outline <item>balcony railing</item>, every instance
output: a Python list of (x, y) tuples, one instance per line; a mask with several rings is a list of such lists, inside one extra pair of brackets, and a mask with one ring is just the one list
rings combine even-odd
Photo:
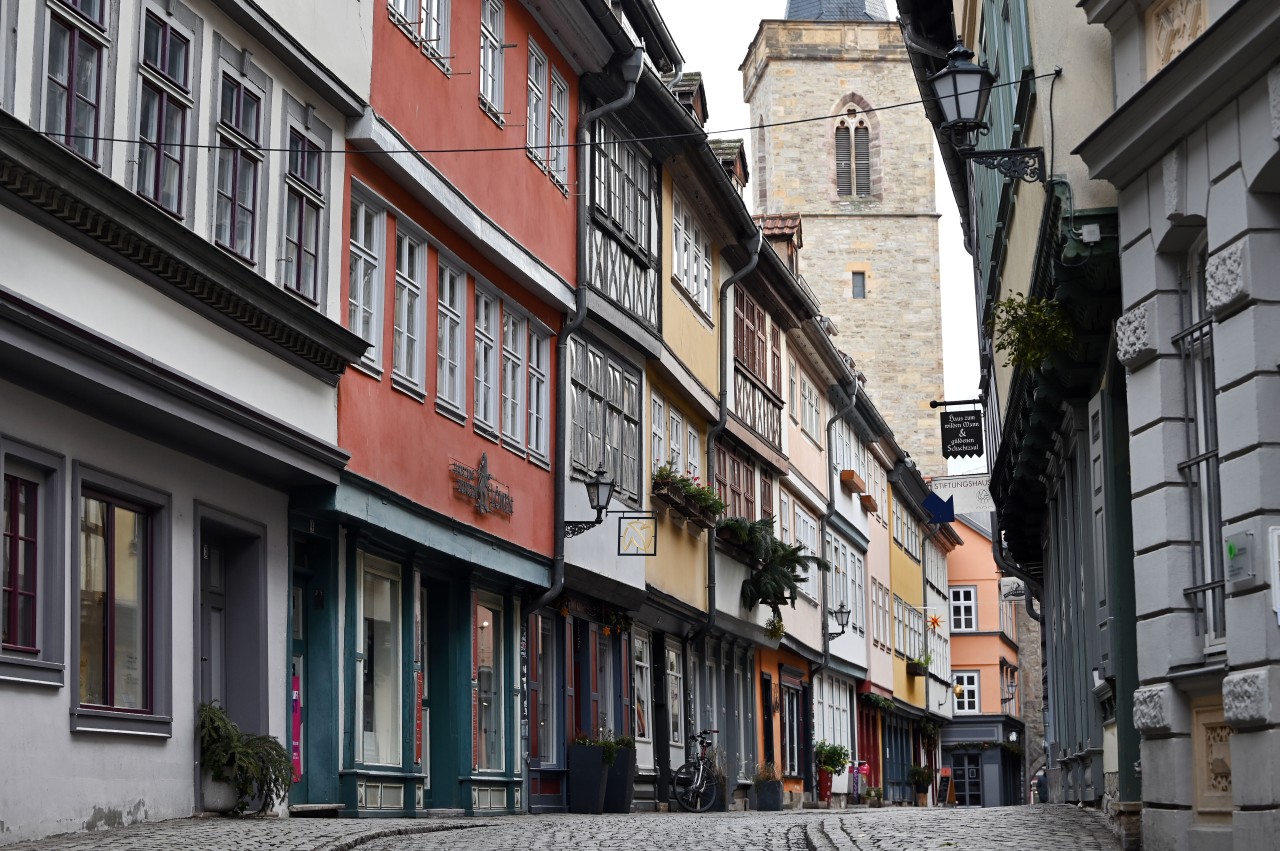
[(772, 446), (781, 450), (782, 403), (753, 376), (740, 365), (735, 365), (734, 388), (734, 413), (758, 435)]

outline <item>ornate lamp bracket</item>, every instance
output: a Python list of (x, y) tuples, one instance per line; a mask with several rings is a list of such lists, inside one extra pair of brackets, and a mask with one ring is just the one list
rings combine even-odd
[(986, 150), (964, 150), (958, 151), (963, 158), (997, 171), (1007, 178), (1020, 180), (1030, 183), (1045, 181), (1045, 168), (1043, 147), (1023, 148)]
[(565, 526), (565, 538), (575, 537), (584, 533), (600, 525), (603, 521), (603, 515), (594, 520), (582, 521), (566, 521)]

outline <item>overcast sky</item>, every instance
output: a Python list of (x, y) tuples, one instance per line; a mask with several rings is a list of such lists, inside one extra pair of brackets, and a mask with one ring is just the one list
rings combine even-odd
[[(742, 77), (738, 70), (762, 19), (781, 19), (785, 13), (786, 0), (660, 0), (656, 1), (685, 59), (685, 70), (702, 72), (709, 109), (708, 132), (731, 131), (719, 137), (739, 136), (749, 143), (749, 114), (742, 97)], [(938, 211), (943, 215), (940, 224), (940, 250), (943, 320), (943, 339), (946, 392), (947, 399), (969, 399), (977, 396), (979, 377), (971, 258), (964, 249), (955, 204), (940, 163), (935, 154)], [(950, 462), (951, 473), (985, 471), (984, 459), (962, 459)], [(889, 0), (890, 15), (896, 15), (896, 1)], [(745, 193), (749, 204), (753, 193)]]

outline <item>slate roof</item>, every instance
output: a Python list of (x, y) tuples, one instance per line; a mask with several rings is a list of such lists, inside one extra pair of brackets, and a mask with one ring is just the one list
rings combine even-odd
[(889, 21), (884, 0), (788, 0), (785, 19), (793, 21)]

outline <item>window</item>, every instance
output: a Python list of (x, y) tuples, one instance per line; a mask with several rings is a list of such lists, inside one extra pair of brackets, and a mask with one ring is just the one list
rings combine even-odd
[(354, 195), (351, 200), (348, 327), (371, 345), (362, 358), (374, 366), (380, 364), (380, 353), (382, 294), (382, 281), (380, 270), (384, 213), (366, 201)]
[(596, 630), (595, 635), (596, 642), (594, 690), (599, 697), (595, 700), (597, 709), (596, 726), (597, 734), (602, 736), (619, 732), (614, 728), (612, 715), (614, 703), (613, 698), (616, 693), (613, 672), (612, 638), (602, 630)]
[(423, 383), (423, 364), (422, 335), (424, 322), (422, 297), (425, 273), (426, 245), (419, 239), (398, 229), (396, 237), (396, 283), (393, 331), (393, 378), (400, 378), (413, 389), (421, 391)]
[(633, 707), (633, 724), (635, 739), (642, 741), (652, 741), (652, 733), (650, 722), (652, 715), (651, 704), (652, 674), (651, 649), (649, 635), (633, 630), (633, 649), (635, 696)]
[(954, 697), (954, 710), (955, 714), (970, 713), (976, 713), (980, 711), (979, 694), (979, 672), (955, 672), (953, 676), (955, 684), (961, 687), (960, 693)]
[(750, 459), (728, 449), (721, 445), (716, 445), (716, 489), (721, 499), (727, 503), (727, 516), (755, 520), (755, 465)]
[(849, 126), (842, 122), (835, 131), (836, 186), (838, 196), (849, 196), (853, 194), (851, 174), (852, 164), (851, 141)]
[(533, 752), (543, 765), (553, 764), (557, 761), (560, 724), (558, 716), (557, 683), (557, 662), (560, 654), (556, 639), (556, 618), (552, 615), (540, 615), (535, 618), (539, 624), (536, 663), (536, 677), (537, 697)]
[(791, 501), (788, 495), (784, 492), (779, 494), (779, 527), (778, 539), (784, 543), (792, 543), (791, 532), (792, 516)]
[(263, 156), (260, 145), (261, 97), (227, 74), (223, 74), (221, 85), (217, 145), (215, 218), (214, 233), (215, 242), (250, 262), (254, 260), (259, 167)]
[(861, 198), (869, 196), (872, 191), (872, 143), (866, 123), (859, 120), (858, 127), (854, 127), (854, 192)]
[(748, 294), (738, 287), (734, 295), (735, 327), (734, 332), (735, 356), (742, 366), (754, 375), (763, 383), (768, 383), (768, 368), (767, 321), (763, 308)]
[(775, 394), (781, 397), (782, 392), (781, 339), (780, 327), (775, 323), (770, 326), (771, 350), (771, 388)]
[(894, 645), (894, 650), (900, 655), (905, 654), (907, 650), (906, 611), (906, 603), (899, 597), (894, 594), (893, 599)]
[(590, 473), (603, 466), (614, 478), (620, 494), (635, 500), (639, 493), (640, 380), (629, 364), (584, 341), (576, 339), (571, 343), (570, 384), (572, 408), (571, 429), (571, 463), (581, 471)]
[(286, 179), (285, 268), (285, 286), (313, 302), (319, 301), (317, 288), (319, 232), (323, 194), (322, 183), (323, 173), (322, 154), (319, 146), (296, 129), (291, 129), (289, 135), (289, 155)]
[(687, 470), (683, 457), (683, 445), (682, 436), (685, 432), (683, 416), (672, 408), (669, 417), (669, 430), (670, 462), (672, 469), (681, 475)]
[(548, 117), (547, 101), (548, 63), (545, 55), (531, 39), (528, 45), (527, 113), (526, 128), (526, 146), (531, 156), (540, 164), (544, 162), (547, 141)]
[[(804, 546), (806, 555), (817, 556), (821, 554), (818, 548), (818, 528), (816, 520), (796, 504), (794, 518), (795, 542)], [(808, 570), (804, 572), (803, 580), (800, 584), (800, 590), (811, 597), (816, 598), (817, 586), (814, 574), (818, 571), (816, 567), (810, 566)]]
[(851, 615), (850, 626), (860, 632), (864, 632), (866, 627), (865, 600), (865, 563), (863, 557), (854, 551), (850, 557), (850, 567), (849, 572), (852, 585), (851, 592), (852, 598), (850, 603)]
[(152, 546), (149, 515), (147, 509), (107, 495), (86, 492), (82, 501), (79, 591), (81, 672), (79, 702), (83, 706), (141, 711), (151, 710), (150, 614), (156, 604), (149, 594)]
[(189, 40), (149, 11), (145, 16), (142, 45), (142, 79), (139, 106), (139, 143), (137, 153), (137, 192), (172, 213), (180, 213), (182, 202), (182, 186), (187, 115), (189, 106), (188, 65)]
[(553, 178), (563, 187), (567, 185), (568, 169), (568, 135), (569, 93), (568, 84), (554, 68), (551, 75), (552, 83), (550, 107), (550, 124), (548, 160), (550, 164)]
[(821, 401), (818, 390), (803, 373), (800, 378), (802, 403), (801, 414), (801, 426), (805, 433), (814, 440), (821, 443)]
[(50, 16), (45, 104), (45, 131), (54, 139), (64, 144), (86, 159), (97, 163), (99, 159), (98, 141), (104, 47), (101, 34), (103, 5), (102, 0), (66, 0), (66, 4), (81, 14), (75, 17), (56, 14)]
[(422, 18), (422, 32), (423, 49), (436, 60), (446, 61), (449, 54), (449, 22), (450, 0), (422, 0), (421, 14)]
[(619, 140), (618, 134), (602, 121), (597, 121), (594, 130), (595, 136), (593, 150), (593, 202), (596, 210), (610, 220), (613, 225), (634, 248), (647, 254), (650, 249), (650, 215), (649, 190), (651, 182), (648, 155), (636, 145)]
[(683, 672), (679, 650), (667, 646), (666, 650), (667, 698), (669, 719), (670, 741), (673, 744), (683, 743)]
[(760, 485), (760, 514), (761, 518), (772, 518), (775, 513), (773, 495), (774, 497), (774, 478), (762, 470), (759, 481)]
[(1183, 270), (1181, 293), (1181, 330), (1173, 336), (1173, 342), (1182, 358), (1185, 411), (1187, 419), (1185, 457), (1178, 467), (1188, 488), (1188, 526), (1197, 590), (1185, 592), (1196, 604), (1199, 629), (1208, 644), (1216, 644), (1226, 637), (1225, 597), (1218, 445), (1216, 385), (1214, 354), (1214, 321), (1207, 308), (1205, 278), (1207, 262), (1205, 244), (1201, 240), (1188, 257)]
[(797, 377), (798, 373), (796, 361), (792, 358), (788, 358), (789, 388), (789, 395), (788, 395), (790, 415), (793, 421), (798, 421), (799, 412), (798, 395), (798, 381)]
[(503, 771), (505, 763), (505, 730), (506, 706), (505, 657), (507, 649), (504, 643), (503, 605), (500, 598), (487, 594), (478, 594), (474, 609), (475, 629), (473, 672), (475, 711), (478, 726), (476, 732), (478, 740), (474, 745), (476, 760), (474, 767), (476, 771)]
[(971, 632), (978, 629), (978, 588), (973, 586), (959, 586), (951, 585), (951, 632)]
[[(36, 450), (7, 443), (0, 447), (0, 638), (0, 677), (59, 686), (64, 683), (63, 649), (66, 602), (64, 587), (66, 576), (60, 556), (64, 516), (60, 496), (59, 459)], [(22, 449), (22, 457), (10, 453), (10, 447)]]
[(504, 309), (503, 322), (501, 408), (501, 433), (503, 438), (517, 444), (523, 444), (523, 429), (526, 326), (523, 318)]
[(359, 761), (368, 764), (399, 766), (402, 761), (401, 651), (400, 602), (401, 585), (399, 565), (359, 551), (360, 583), (359, 605), (363, 655), (355, 662), (359, 668), (357, 683), (357, 709), (360, 733)]
[(691, 425), (689, 425), (687, 436), (687, 447), (686, 464), (688, 474), (692, 477), (698, 477), (700, 474), (700, 461), (701, 457), (700, 438), (698, 431)]
[(463, 325), (465, 313), (466, 277), (464, 273), (449, 265), (441, 259), (439, 263), (438, 276), (437, 392), (437, 396), (440, 402), (457, 411), (461, 412), (465, 404), (463, 381), (465, 372), (465, 356), (463, 352)]
[(802, 711), (802, 695), (800, 689), (784, 683), (781, 687), (782, 698), (781, 715), (781, 725), (783, 773), (788, 776), (799, 776), (804, 772), (801, 762), (801, 745), (802, 737), (801, 728), (803, 720)]
[(713, 284), (712, 277), (712, 256), (709, 238), (705, 238), (703, 228), (680, 197), (676, 195), (673, 206), (672, 276), (691, 297), (694, 302), (705, 314), (710, 315)]
[(654, 472), (663, 466), (668, 464), (668, 457), (665, 451), (665, 427), (666, 423), (665, 406), (661, 397), (654, 395), (651, 401), (651, 465)]
[(851, 298), (858, 299), (866, 299), (866, 276), (865, 272), (858, 272), (856, 271), (851, 273)]
[(73, 731), (168, 735), (171, 731), (171, 586), (168, 556), (171, 551), (168, 524), (169, 496), (81, 465), (75, 466), (73, 491), (78, 498), (72, 502), (78, 536), (72, 570), (72, 651), (69, 668), (77, 682), (70, 723)]
[(477, 424), (497, 432), (497, 402), (498, 378), (497, 335), (499, 308), (497, 300), (477, 286), (475, 296), (475, 335), (474, 402)]
[(37, 653), (39, 649), (37, 630), (40, 574), (42, 570), (40, 523), (40, 483), (6, 473), (3, 478), (3, 512), (0, 516), (2, 535), (0, 539), (0, 585), (2, 589), (0, 603), (0, 642), (5, 650), (16, 650), (26, 653)]
[(482, 107), (500, 123), (503, 106), (503, 63), (504, 9), (502, 0), (482, 0), (481, 31), (480, 95)]
[(529, 332), (528, 383), (528, 423), (527, 444), (529, 453), (544, 460), (549, 456), (549, 386), (550, 336), (531, 327)]

